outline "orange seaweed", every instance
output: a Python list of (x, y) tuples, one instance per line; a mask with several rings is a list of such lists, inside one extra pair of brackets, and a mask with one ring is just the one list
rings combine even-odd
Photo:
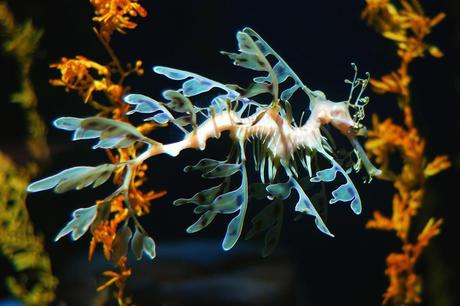
[[(442, 57), (442, 52), (435, 46), (426, 43), (425, 38), (438, 23), (446, 16), (442, 12), (433, 17), (426, 16), (421, 4), (416, 0), (409, 1), (405, 0), (392, 1), (388, 0), (367, 0), (362, 17), (384, 37), (395, 43), (400, 61), (399, 67), (378, 79), (371, 79), (370, 84), (375, 91), (381, 94), (390, 93), (396, 96), (399, 107), (403, 114), (403, 123), (396, 123), (390, 118), (380, 121), (376, 114), (373, 118), (373, 129), (369, 131), (369, 139), (365, 146), (369, 154), (380, 166), (383, 174), (378, 178), (392, 181), (395, 189), (392, 204), (392, 216), (384, 216), (380, 211), (375, 211), (372, 219), (368, 221), (367, 228), (389, 231), (394, 231), (402, 243), (401, 252), (392, 252), (387, 256), (385, 273), (389, 279), (389, 285), (383, 296), (383, 304), (390, 302), (394, 305), (413, 305), (421, 302), (421, 277), (416, 271), (417, 260), (422, 252), (429, 244), (432, 238), (440, 233), (441, 219), (430, 218), (415, 240), (411, 237), (413, 221), (423, 203), (426, 179), (450, 167), (450, 163), (447, 157), (443, 155), (437, 156), (429, 163), (425, 154), (425, 139), (420, 135), (412, 117), (411, 82), (412, 78), (409, 72), (409, 66), (414, 59), (424, 57), (427, 53), (434, 57)], [(399, 154), (404, 164), (400, 170), (391, 169), (390, 160), (392, 154)]]

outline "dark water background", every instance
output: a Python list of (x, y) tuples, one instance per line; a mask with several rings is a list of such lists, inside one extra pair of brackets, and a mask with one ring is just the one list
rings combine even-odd
[[(185, 229), (195, 218), (189, 209), (172, 207), (170, 202), (179, 197), (186, 197), (203, 188), (206, 183), (196, 175), (184, 175), (181, 169), (203, 157), (223, 157), (230, 143), (223, 140), (211, 142), (205, 152), (186, 152), (177, 159), (162, 156), (150, 162), (150, 185), (157, 190), (167, 189), (168, 195), (154, 202), (151, 215), (141, 221), (159, 244), (159, 261), (145, 262), (133, 273), (154, 279), (158, 291), (152, 291), (148, 281), (131, 290), (139, 290), (134, 296), (142, 294), (168, 296), (178, 305), (208, 304), (199, 299), (204, 295), (235, 296), (228, 305), (269, 305), (272, 292), (266, 288), (244, 283), (247, 279), (237, 272), (258, 268), (281, 292), (280, 302), (270, 301), (274, 306), (284, 302), (295, 305), (379, 305), (387, 283), (384, 275), (385, 257), (390, 251), (399, 250), (399, 243), (393, 234), (363, 229), (375, 208), (388, 213), (393, 193), (391, 184), (375, 180), (369, 185), (361, 185), (359, 176), (353, 177), (362, 196), (364, 209), (360, 216), (353, 215), (346, 204), (329, 209), (328, 225), (337, 237), (331, 240), (316, 229), (311, 219), (292, 222), (293, 213), (287, 213), (279, 249), (272, 258), (262, 259), (253, 254), (252, 244), (237, 244), (236, 248), (227, 254), (217, 250), (228, 220), (219, 216), (209, 228), (195, 235), (186, 235)], [(342, 80), (351, 76), (350, 62), (356, 62), (361, 72), (368, 71), (374, 76), (380, 76), (395, 68), (398, 63), (393, 45), (379, 36), (359, 18), (365, 1), (227, 1), (197, 0), (193, 1), (140, 1), (150, 14), (146, 19), (137, 19), (140, 27), (126, 35), (113, 35), (112, 45), (123, 62), (143, 60), (146, 73), (141, 77), (132, 77), (127, 81), (135, 91), (159, 98), (162, 91), (179, 85), (150, 72), (153, 65), (164, 65), (195, 72), (224, 83), (248, 84), (253, 73), (234, 66), (218, 50), (236, 51), (235, 31), (247, 26), (252, 27), (282, 56), (310, 88), (323, 90), (331, 100), (343, 100), (348, 94), (349, 89)], [(420, 260), (418, 269), (425, 277), (425, 305), (456, 305), (459, 287), (459, 254), (454, 250), (458, 243), (458, 202), (460, 71), (460, 4), (455, 1), (423, 1), (427, 14), (431, 16), (442, 10), (449, 15), (427, 39), (446, 53), (441, 60), (429, 57), (415, 62), (411, 68), (414, 118), (421, 134), (427, 139), (427, 155), (431, 158), (438, 154), (449, 154), (455, 167), (428, 181), (424, 206), (415, 222), (416, 229), (422, 227), (430, 216), (444, 217), (443, 232)], [(49, 85), (47, 81), (60, 75), (47, 67), (51, 63), (58, 62), (61, 56), (71, 57), (82, 55), (101, 63), (108, 63), (108, 57), (91, 29), (92, 6), (86, 1), (54, 1), (8, 1), (20, 20), (31, 18), (35, 25), (46, 30), (31, 73), (39, 99), (40, 112), (47, 123), (60, 116), (88, 116), (95, 113), (77, 95)], [(78, 287), (85, 278), (82, 268), (88, 243), (88, 236), (75, 243), (65, 239), (56, 244), (52, 242), (54, 236), (67, 221), (71, 211), (77, 208), (91, 205), (92, 201), (109, 193), (110, 189), (104, 187), (99, 191), (84, 191), (58, 195), (46, 192), (31, 196), (28, 203), (37, 231), (43, 232), (57, 274), (61, 279), (60, 295), (64, 300), (72, 290), (83, 300)], [(17, 89), (16, 63), (2, 57), (0, 79), (2, 104), (0, 128), (0, 149), (12, 154), (16, 161), (22, 162), (28, 159), (22, 141), (25, 134), (24, 120), (18, 107), (5, 103), (10, 93)], [(89, 142), (71, 143), (69, 134), (50, 128), (48, 140), (52, 151), (52, 161), (42, 170), (45, 176), (67, 167), (83, 164), (94, 165), (105, 161), (104, 151), (91, 151)], [(393, 97), (377, 95), (368, 90), (371, 99), (367, 114), (377, 113), (382, 118), (392, 117), (397, 123), (401, 118)], [(161, 287), (171, 279), (192, 279), (195, 274), (204, 274), (217, 284), (219, 279), (227, 275), (228, 292), (220, 293), (218, 284), (213, 287), (199, 282), (183, 281), (190, 287)], [(236, 296), (253, 292), (256, 300), (237, 301)], [(163, 132), (159, 137), (175, 140), (180, 136), (173, 132)], [(100, 269), (108, 268), (96, 260), (92, 265)], [(164, 276), (145, 276), (150, 271)], [(158, 297), (158, 303), (171, 301)], [(166, 261), (161, 258), (163, 244)], [(213, 263), (217, 255), (221, 263)], [(370, 126), (370, 115), (365, 123)], [(174, 299), (183, 293), (186, 297)], [(247, 293), (240, 288), (250, 288)], [(300, 98), (297, 103), (306, 103)]]

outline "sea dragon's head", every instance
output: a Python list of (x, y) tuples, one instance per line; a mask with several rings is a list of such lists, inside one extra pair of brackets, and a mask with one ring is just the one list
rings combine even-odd
[(350, 105), (346, 102), (335, 102), (328, 100), (323, 92), (317, 90), (312, 92), (312, 98), (310, 102), (310, 110), (312, 114), (312, 118), (315, 118), (317, 122), (321, 125), (329, 124), (338, 130), (343, 134), (348, 137), (365, 134), (365, 127), (351, 115), (350, 110)]
[[(370, 177), (381, 175), (381, 171), (371, 164), (358, 140), (357, 136), (367, 136), (367, 129), (361, 122), (365, 116), (364, 107), (370, 102), (368, 97), (361, 97), (367, 85), (369, 80), (368, 72), (365, 79), (357, 78), (357, 67), (352, 62), (352, 66), (355, 71), (353, 81), (345, 80), (345, 82), (351, 85), (351, 88), (348, 100), (340, 102), (335, 102), (328, 100), (323, 92), (318, 90), (308, 92), (310, 102), (311, 120), (318, 126), (329, 124), (338, 130), (350, 140), (357, 158), (354, 164), (355, 170), (359, 170), (363, 165)], [(360, 87), (358, 95), (354, 97), (353, 92), (358, 87)]]

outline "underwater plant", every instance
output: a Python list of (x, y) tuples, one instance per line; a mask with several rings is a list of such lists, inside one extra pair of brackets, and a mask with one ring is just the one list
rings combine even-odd
[[(236, 214), (229, 223), (222, 244), (223, 250), (229, 250), (235, 245), (241, 235), (250, 196), (274, 200), (252, 220), (253, 228), (249, 231), (248, 236), (267, 230), (263, 254), (268, 255), (273, 249), (278, 239), (283, 209), (282, 202), (290, 196), (294, 188), (299, 198), (294, 210), (300, 213), (313, 216), (318, 229), (329, 236), (333, 236), (314, 204), (302, 187), (302, 177), (308, 177), (311, 182), (333, 182), (340, 173), (346, 181), (333, 191), (329, 203), (350, 202), (351, 209), (356, 215), (362, 211), (360, 196), (348, 173), (364, 168), (369, 178), (381, 174), (368, 159), (357, 139), (366, 129), (361, 123), (365, 115), (364, 108), (370, 100), (362, 95), (368, 83), (369, 75), (359, 79), (356, 65), (352, 64), (354, 75), (352, 80), (345, 80), (352, 87), (346, 100), (339, 102), (330, 101), (322, 91), (312, 90), (304, 84), (283, 59), (252, 29), (245, 28), (237, 33), (239, 53), (222, 52), (232, 60), (235, 65), (266, 74), (255, 77), (252, 84), (245, 88), (235, 85), (225, 85), (194, 73), (162, 66), (153, 67), (155, 72), (173, 80), (183, 81), (179, 89), (163, 91), (164, 102), (140, 94), (132, 93), (124, 96), (125, 104), (132, 107), (126, 114), (147, 114), (145, 121), (152, 122), (157, 126), (173, 126), (184, 133), (183, 140), (170, 143), (161, 143), (151, 138), (130, 123), (104, 117), (62, 117), (54, 120), (54, 126), (73, 133), (73, 140), (97, 139), (94, 149), (116, 150), (136, 146), (141, 154), (108, 164), (93, 166), (76, 166), (31, 183), (27, 189), (30, 193), (52, 189), (58, 193), (81, 189), (90, 186), (94, 188), (108, 181), (114, 173), (120, 177), (121, 183), (118, 188), (104, 199), (91, 206), (78, 209), (73, 213), (73, 219), (56, 235), (56, 240), (70, 234), (75, 241), (91, 228), (95, 229), (109, 218), (110, 203), (117, 199), (121, 209), (127, 210), (126, 218), (116, 235), (117, 245), (112, 252), (122, 259), (126, 255), (130, 246), (135, 257), (139, 259), (144, 252), (150, 258), (155, 258), (155, 244), (138, 220), (131, 194), (136, 171), (148, 159), (163, 153), (176, 158), (185, 148), (205, 150), (207, 139), (221, 137), (222, 133), (228, 132), (234, 144), (224, 161), (205, 158), (194, 165), (185, 167), (184, 172), (201, 171), (203, 178), (211, 179), (222, 178), (223, 182), (217, 186), (200, 191), (190, 198), (176, 200), (173, 205), (195, 204), (194, 213), (200, 215), (199, 219), (186, 230), (190, 233), (197, 232), (210, 224), (218, 214)], [(332, 136), (323, 128), (330, 124), (348, 139), (353, 149), (354, 157), (351, 164), (341, 164), (332, 145)], [(309, 99), (305, 109), (311, 113), (305, 122), (295, 120), (289, 100), (297, 90), (304, 92)], [(259, 172), (262, 189), (249, 191), (247, 170), (250, 158), (247, 148), (248, 143), (253, 144), (252, 157), (255, 170)], [(190, 99), (200, 94), (209, 94), (210, 104), (203, 106), (194, 105)], [(253, 99), (262, 94), (270, 95), (272, 101), (266, 105)], [(241, 177), (239, 187), (231, 189), (235, 174)], [(317, 167), (320, 158), (331, 167), (323, 170)], [(289, 88), (281, 88), (289, 79), (294, 83)]]
[(29, 152), (35, 161), (43, 161), (49, 158), (49, 151), (46, 141), (46, 127), (37, 110), (37, 105), (38, 101), (31, 78), (31, 70), (36, 50), (44, 31), (33, 26), (31, 19), (21, 23), (16, 21), (14, 16), (6, 2), (0, 2), (0, 32), (2, 35), (2, 48), (5, 53), (17, 61), (20, 80), (19, 90), (11, 95), (10, 101), (20, 106), (24, 112), (25, 116), (27, 131), (26, 145)]
[(16, 165), (7, 155), (0, 151), (0, 255), (9, 261), (14, 270), (12, 274), (7, 276), (4, 280), (9, 292), (24, 303), (24, 305), (34, 305), (38, 306), (51, 304), (55, 298), (55, 292), (58, 282), (52, 271), (51, 261), (44, 247), (44, 237), (35, 232), (26, 205), (26, 187), (30, 182), (31, 175), (27, 170)]
[[(414, 235), (412, 223), (423, 203), (427, 179), (450, 167), (451, 163), (446, 155), (437, 156), (429, 163), (425, 153), (425, 140), (420, 134), (414, 122), (412, 113), (411, 84), (412, 77), (409, 72), (409, 66), (414, 59), (423, 57), (427, 53), (434, 57), (439, 58), (443, 56), (442, 52), (435, 46), (425, 43), (425, 38), (437, 24), (444, 19), (445, 13), (440, 13), (431, 18), (426, 15), (421, 4), (417, 0), (407, 1), (367, 0), (362, 16), (379, 33), (396, 44), (400, 63), (397, 69), (378, 79), (371, 79), (370, 84), (375, 91), (381, 94), (390, 93), (396, 95), (398, 105), (403, 115), (403, 123), (396, 123), (390, 118), (381, 122), (375, 114), (373, 118), (373, 127), (369, 132), (369, 138), (365, 145), (367, 150), (380, 166), (382, 173), (378, 178), (392, 182), (396, 190), (393, 199), (391, 216), (384, 216), (380, 211), (375, 211), (372, 220), (368, 221), (367, 228), (394, 232), (401, 242), (401, 252), (392, 252), (387, 256), (385, 273), (389, 279), (389, 285), (383, 296), (383, 304), (390, 302), (394, 305), (410, 305), (421, 303), (422, 283), (421, 276), (416, 273), (416, 264), (424, 249), (428, 247), (432, 238), (439, 235), (443, 219), (430, 218), (422, 230)], [(400, 156), (404, 164), (400, 170), (393, 169), (390, 160), (395, 151)]]
[(13, 271), (7, 274), (4, 281), (11, 295), (18, 299), (25, 305), (35, 306), (50, 305), (55, 299), (55, 292), (58, 282), (53, 273), (50, 259), (45, 249), (43, 236), (35, 231), (26, 204), (26, 186), (30, 183), (30, 179), (37, 175), (40, 165), (50, 157), (46, 140), (46, 127), (37, 110), (37, 98), (30, 74), (31, 69), (43, 31), (35, 27), (30, 20), (20, 23), (16, 19), (6, 2), (0, 2), (0, 30), (2, 42), (2, 51), (17, 62), (20, 88), (9, 97), (10, 102), (19, 105), (24, 115), (26, 128), (25, 146), (29, 155), (33, 160), (24, 164), (14, 160), (0, 149), (0, 256), (9, 262)]

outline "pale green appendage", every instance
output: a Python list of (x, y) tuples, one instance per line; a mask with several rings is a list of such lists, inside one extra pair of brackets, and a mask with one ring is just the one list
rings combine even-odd
[(86, 187), (92, 184), (94, 188), (104, 183), (109, 179), (113, 172), (117, 167), (117, 165), (109, 164), (104, 164), (96, 167), (84, 166), (78, 166), (64, 170), (59, 173), (30, 184), (27, 188), (27, 192), (37, 192), (54, 188), (55, 193), (63, 193), (73, 189), (78, 190)]
[[(154, 72), (165, 76), (173, 80), (185, 80), (182, 85), (177, 91), (182, 93), (186, 97), (190, 97), (211, 91), (213, 89), (224, 91), (226, 94), (220, 94), (211, 99), (210, 105), (216, 113), (223, 111), (227, 108), (227, 101), (233, 102), (240, 97), (240, 94), (229, 85), (225, 85), (210, 79), (197, 74), (182, 70), (161, 66), (157, 66), (153, 68)], [(204, 109), (194, 106), (196, 113)], [(248, 99), (242, 99), (242, 103), (248, 103)], [(210, 108), (203, 108), (208, 112)]]
[(188, 118), (188, 124), (192, 124), (193, 128), (195, 129), (197, 125), (195, 109), (191, 101), (186, 97), (179, 92), (174, 90), (168, 90), (163, 92), (163, 97), (171, 102), (165, 104), (170, 109), (179, 113), (184, 113), (188, 114), (180, 118), (184, 119), (182, 120), (183, 124), (186, 125), (187, 121), (185, 118)]
[[(193, 204), (197, 205), (194, 210), (194, 214), (201, 214), (200, 218), (193, 224), (187, 228), (187, 233), (193, 233), (201, 230), (210, 224), (214, 219), (217, 214), (231, 214), (239, 212), (229, 223), (222, 245), (223, 250), (229, 250), (235, 245), (241, 234), (248, 203), (248, 185), (246, 169), (244, 161), (237, 164), (229, 164), (224, 161), (218, 161), (210, 159), (203, 159), (195, 165), (186, 167), (183, 171), (187, 172), (195, 170), (203, 172), (202, 178), (225, 178), (224, 182), (217, 186), (199, 192), (189, 199), (179, 199), (174, 201), (174, 205)], [(231, 176), (240, 171), (242, 178), (241, 185), (235, 190), (227, 192), (229, 185)]]
[[(273, 70), (279, 84), (285, 82), (288, 78), (292, 78), (294, 82), (293, 86), (281, 92), (280, 99), (287, 102), (298, 89), (302, 89), (312, 100), (314, 96), (313, 93), (300, 79), (297, 75), (283, 59), (270, 46), (264, 39), (252, 29), (246, 26), (242, 31), (253, 38), (257, 46), (264, 56), (273, 56), (277, 61), (275, 65), (273, 66)], [(268, 75), (264, 77), (257, 77), (252, 80), (257, 83), (271, 82), (271, 77), (272, 76)]]
[(361, 145), (356, 138), (352, 137), (354, 138), (349, 138), (353, 146), (354, 150), (355, 153), (358, 159), (358, 160), (355, 165), (356, 165), (354, 170), (359, 171), (361, 166), (363, 165), (369, 177), (368, 182), (370, 182), (373, 176), (377, 176), (381, 175), (382, 171), (374, 166), (370, 161), (368, 158)]
[(347, 202), (351, 201), (350, 205), (352, 210), (356, 214), (360, 214), (362, 210), (361, 202), (359, 194), (356, 188), (346, 172), (330, 155), (324, 152), (323, 154), (332, 164), (331, 168), (318, 171), (315, 176), (310, 179), (311, 182), (330, 182), (335, 180), (337, 172), (343, 173), (341, 174), (346, 178), (346, 182), (333, 191), (332, 194), (333, 198), (329, 200), (330, 205), (340, 201)]
[(144, 119), (144, 121), (153, 121), (159, 124), (165, 124), (169, 122), (174, 120), (174, 117), (169, 111), (162, 103), (144, 95), (138, 94), (130, 94), (124, 97), (124, 101), (129, 104), (136, 107), (125, 114), (130, 115), (137, 112), (144, 114), (151, 114), (154, 116)]
[(214, 88), (221, 89), (226, 92), (229, 99), (234, 100), (239, 94), (225, 85), (202, 76), (197, 74), (182, 70), (161, 66), (157, 66), (152, 69), (157, 73), (161, 74), (173, 80), (187, 80), (182, 84), (181, 91), (186, 97), (194, 96), (208, 91)]
[(252, 226), (246, 235), (245, 239), (251, 239), (257, 234), (261, 232), (266, 231), (264, 239), (264, 246), (262, 250), (262, 256), (265, 257), (269, 256), (274, 250), (278, 244), (281, 232), (282, 224), (283, 224), (284, 206), (283, 201), (279, 199), (276, 199), (266, 206), (251, 220)]
[[(221, 52), (234, 60), (234, 64), (246, 68), (258, 71), (265, 71), (269, 74), (265, 76), (254, 77), (252, 84), (247, 88), (235, 87), (242, 97), (250, 98), (263, 93), (271, 93), (273, 97), (273, 102), (277, 103), (279, 97), (282, 101), (280, 114), (287, 119), (289, 123), (297, 124), (293, 120), (292, 110), (289, 100), (298, 89), (301, 89), (308, 95), (311, 105), (315, 99), (319, 99), (326, 100), (325, 95), (320, 91), (312, 91), (304, 84), (293, 70), (289, 66), (255, 31), (250, 28), (245, 28), (236, 34), (240, 53), (235, 53)], [(279, 88), (280, 84), (285, 83), (288, 79), (292, 79), (295, 83), (290, 87), (283, 90), (279, 96)], [(268, 59), (269, 55), (277, 59), (273, 67)]]
[[(78, 239), (91, 228), (108, 218), (107, 207), (111, 200), (122, 193), (126, 200), (129, 183), (131, 178), (133, 163), (140, 163), (141, 161), (134, 160), (116, 164), (103, 164), (95, 167), (87, 166), (80, 166), (67, 169), (49, 177), (31, 183), (27, 188), (27, 192), (37, 192), (52, 189), (57, 193), (63, 193), (74, 189), (78, 190), (92, 185), (93, 189), (108, 181), (115, 170), (126, 166), (126, 175), (122, 185), (115, 191), (98, 204), (90, 207), (77, 209), (73, 213), (73, 218), (56, 236), (56, 241), (69, 233), (74, 241)], [(155, 141), (142, 135), (135, 127), (127, 123), (105, 118), (95, 117), (85, 118), (61, 117), (54, 121), (54, 125), (58, 128), (74, 132), (72, 140), (99, 138), (98, 142), (93, 148), (102, 148), (106, 149), (125, 148), (137, 142), (146, 144), (148, 149), (153, 145), (158, 145)], [(132, 241), (132, 250), (137, 258), (141, 258), (143, 250), (150, 258), (155, 258), (155, 243), (141, 226), (132, 210), (129, 202), (125, 200), (126, 205), (130, 213), (130, 218), (134, 221), (136, 229), (135, 241)], [(124, 226), (120, 228), (113, 244), (112, 260), (117, 262), (120, 257), (126, 255), (132, 235), (131, 230), (128, 226), (128, 219)], [(142, 244), (138, 243), (142, 239)]]
[[(124, 97), (125, 102), (136, 107), (127, 113), (127, 116), (137, 112), (145, 114), (147, 113), (153, 116), (144, 119), (144, 121), (152, 121), (158, 124), (163, 124), (172, 123), (184, 133), (188, 135), (189, 131), (183, 127), (190, 125), (195, 129), (196, 127), (196, 111), (190, 100), (184, 96), (179, 92), (171, 90), (168, 90), (163, 93), (164, 98), (171, 102), (166, 103), (160, 102), (141, 94), (130, 94)], [(181, 117), (175, 118), (171, 111), (181, 114)]]
[(55, 241), (57, 241), (64, 236), (70, 233), (73, 240), (77, 240), (84, 235), (94, 221), (96, 217), (97, 211), (97, 205), (93, 205), (93, 206), (85, 208), (81, 208), (76, 210), (72, 213), (73, 219), (56, 235)]
[(80, 118), (70, 117), (62, 117), (54, 120), (54, 126), (61, 129), (69, 131), (74, 131), (73, 140), (99, 138), (99, 142), (92, 149), (101, 148), (105, 149), (120, 148), (126, 148), (137, 142), (143, 142), (152, 144), (151, 140), (140, 133), (135, 127), (130, 124), (112, 119), (97, 117)]
[(242, 96), (251, 97), (264, 92), (270, 93), (273, 95), (275, 102), (278, 98), (278, 80), (270, 64), (262, 52), (253, 40), (249, 34), (240, 31), (237, 34), (238, 45), (240, 53), (232, 53), (221, 51), (222, 54), (226, 55), (233, 60), (234, 65), (240, 66), (249, 69), (259, 71), (264, 71), (269, 73), (268, 82), (257, 82), (245, 90), (240, 89)]
[[(156, 258), (156, 245), (154, 240), (150, 237), (146, 235), (136, 226), (135, 232), (131, 240), (131, 249), (137, 260), (141, 259), (144, 253), (151, 259)], [(128, 238), (123, 244), (129, 244), (129, 239)], [(127, 251), (127, 248), (125, 252), (120, 252), (121, 255), (125, 255)]]
[(299, 195), (299, 199), (295, 207), (295, 211), (309, 215), (315, 217), (315, 223), (318, 229), (322, 232), (332, 237), (335, 237), (329, 230), (325, 224), (321, 217), (315, 208), (313, 204), (300, 185), (294, 177), (289, 177), (289, 180), (285, 183), (272, 184), (267, 186), (267, 191), (275, 198), (283, 200), (287, 199), (290, 195), (291, 189), (295, 189)]

